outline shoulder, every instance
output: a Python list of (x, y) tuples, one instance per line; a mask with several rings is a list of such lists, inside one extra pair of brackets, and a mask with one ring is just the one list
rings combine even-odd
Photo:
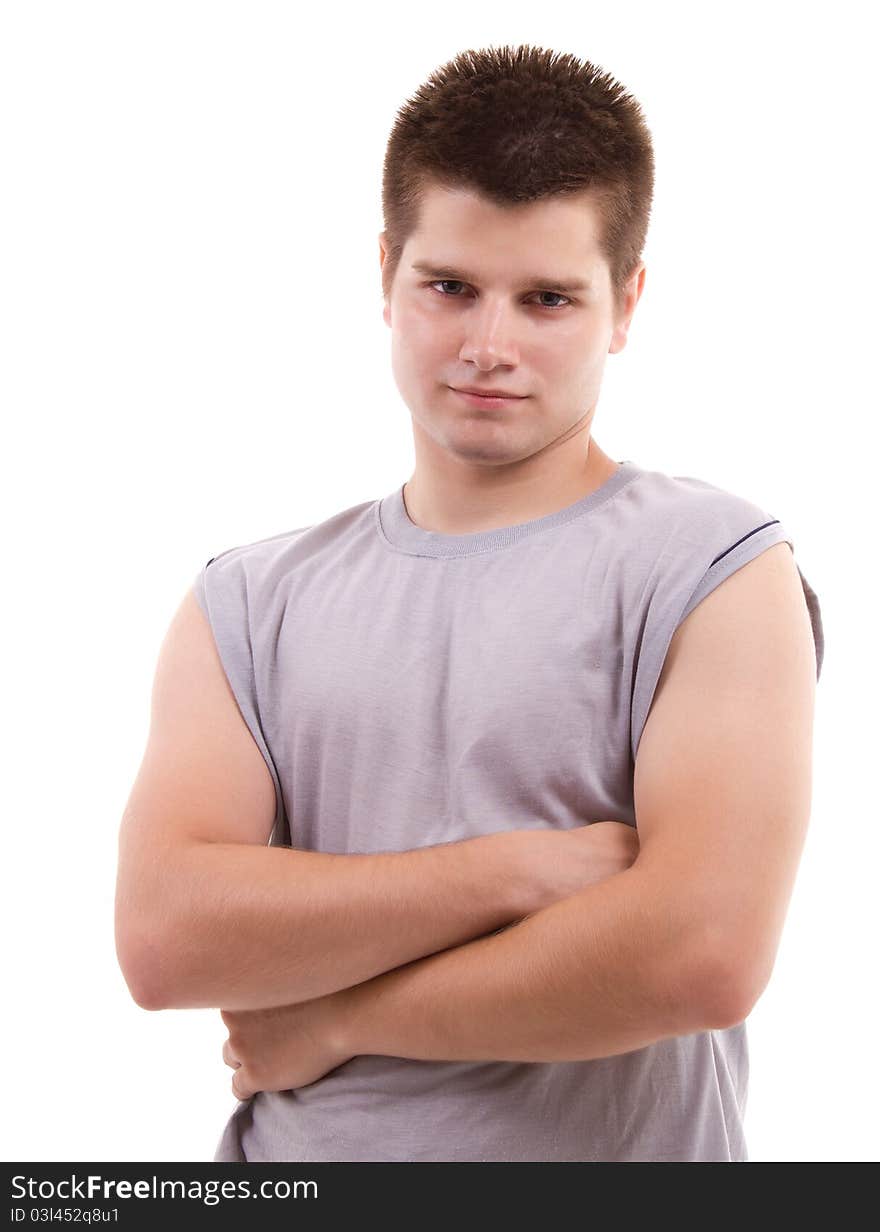
[(809, 683), (814, 686), (817, 674), (815, 644), (801, 577), (789, 541), (783, 540), (765, 548), (731, 573), (693, 606), (677, 627), (671, 639), (654, 697), (655, 701), (672, 671), (691, 671), (698, 686), (724, 685), (726, 672), (731, 674), (729, 684), (748, 678), (758, 681), (762, 670), (769, 672), (768, 679), (774, 679), (774, 665), (782, 659), (807, 656), (810, 664)]
[(367, 536), (371, 533), (374, 502), (362, 502), (320, 521), (216, 551), (200, 571), (196, 589), (234, 606), (261, 612), (271, 611), (289, 595), (293, 586), (311, 569), (320, 568), (333, 554), (347, 549), (358, 535)]
[(641, 469), (637, 484), (630, 486), (629, 503), (658, 536), (674, 534), (692, 538), (699, 534), (720, 535), (757, 530), (779, 522), (777, 516), (756, 499), (693, 476), (671, 475), (661, 471)]
[(818, 598), (795, 563), (793, 537), (773, 510), (749, 498), (693, 477), (646, 472), (633, 487), (641, 489), (629, 503), (637, 519), (628, 532), (626, 562), (638, 599), (639, 638), (633, 686), (631, 741), (634, 759), (662, 669), (671, 670), (670, 649), (698, 636), (698, 630), (714, 615), (720, 620), (729, 609), (730, 636), (735, 636), (737, 604), (751, 605), (765, 622), (771, 609), (781, 615), (777, 600), (770, 597), (774, 586), (784, 588), (789, 612), (808, 619), (818, 678), (824, 653), (824, 637)]

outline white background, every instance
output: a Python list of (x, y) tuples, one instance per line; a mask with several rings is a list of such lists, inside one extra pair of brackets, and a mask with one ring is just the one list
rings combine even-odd
[(392, 379), (378, 263), (381, 163), (396, 110), (435, 68), (465, 48), (528, 42), (599, 62), (640, 99), (655, 141), (657, 180), (644, 291), (624, 353), (609, 358), (593, 433), (610, 457), (713, 483), (768, 508), (792, 533), (797, 562), (820, 598), (828, 653), (817, 693), (812, 821), (774, 973), (749, 1022), (751, 1077), (745, 1128), (752, 1161), (877, 1160), (877, 918), (876, 671), (877, 321), (876, 83), (865, 3), (608, 4), (443, 3), (423, 21), (410, 4), (305, 8), (286, 2), (29, 3), (0, 8), (0, 300), (5, 568), (4, 1011), (2, 1157), (7, 1160), (209, 1160), (235, 1102), (220, 1051), (226, 1032), (216, 1010), (146, 1012), (132, 1001), (115, 958), (113, 915), (118, 825), (146, 743), (153, 667), (168, 621), (199, 568), (218, 551), (307, 524), (388, 493), (413, 473), (411, 421)]

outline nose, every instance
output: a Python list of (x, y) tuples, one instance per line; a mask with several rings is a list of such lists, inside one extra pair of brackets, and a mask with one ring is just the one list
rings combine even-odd
[(500, 364), (516, 365), (518, 361), (518, 348), (514, 336), (514, 326), (512, 316), (503, 303), (486, 300), (483, 304), (473, 307), (467, 315), (464, 326), (465, 338), (458, 356), (462, 361), (472, 363), (482, 370), (488, 370)]

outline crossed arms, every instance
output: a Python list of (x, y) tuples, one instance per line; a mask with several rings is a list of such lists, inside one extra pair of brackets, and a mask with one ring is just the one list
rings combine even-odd
[(178, 865), (160, 938), (141, 947), (139, 1003), (151, 1008), (211, 1005), (247, 1010), (342, 995), (358, 1052), (429, 1059), (580, 1060), (630, 1051), (662, 1038), (742, 1021), (769, 980), (806, 832), (810, 805), (815, 656), (808, 613), (789, 546), (779, 543), (733, 574), (695, 608), (674, 635), (639, 746), (633, 787), (641, 851), (630, 868), (529, 914), (529, 887), (511, 843), (486, 844), (496, 836), (410, 852), (370, 856), (339, 856), (218, 843), (193, 845)]

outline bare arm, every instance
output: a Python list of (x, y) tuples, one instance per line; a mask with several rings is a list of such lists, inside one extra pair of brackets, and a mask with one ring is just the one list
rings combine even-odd
[(376, 1054), (430, 1060), (574, 1061), (614, 1055), (647, 1046), (660, 1039), (728, 1025), (739, 1020), (719, 960), (681, 904), (660, 891), (657, 882), (635, 862), (632, 868), (537, 912), (511, 929), (420, 960), (337, 995), (335, 1015), (342, 1055)]
[(428, 957), (332, 995), (274, 1009), (221, 1012), (230, 1035), (223, 1048), (224, 1061), (233, 1069), (232, 1090), (242, 1100), (259, 1090), (274, 1091), (307, 1086), (355, 1056), (372, 1054), (432, 1061), (570, 1062), (595, 1059), (640, 1049), (662, 1039), (729, 1025), (742, 1015), (735, 998), (741, 994), (708, 930), (701, 925), (699, 905), (674, 878), (636, 860), (630, 868), (550, 905), (508, 929)]
[[(636, 856), (639, 841), (633, 828), (619, 822), (597, 822), (568, 831), (507, 831), (409, 851), (362, 855), (333, 854), (239, 844), (190, 842), (159, 863), (163, 878), (151, 895), (153, 913), (166, 921), (155, 947), (156, 967), (139, 1001), (149, 1008), (221, 1007), (235, 1010), (274, 1007), (324, 996), (484, 935), (628, 866)], [(149, 953), (149, 940), (144, 940), (140, 952)]]
[[(523, 863), (514, 833), (501, 833), (417, 850), (367, 855), (329, 854), (243, 844), (193, 842), (179, 848), (163, 866), (162, 883), (153, 900), (153, 912), (166, 920), (155, 946), (155, 970), (143, 973), (144, 989), (139, 1002), (149, 1008), (223, 1007), (233, 1009), (272, 1007), (332, 993), (433, 952), (463, 943), (524, 915), (535, 900), (533, 881)], [(149, 950), (149, 938), (142, 939), (143, 953)]]

